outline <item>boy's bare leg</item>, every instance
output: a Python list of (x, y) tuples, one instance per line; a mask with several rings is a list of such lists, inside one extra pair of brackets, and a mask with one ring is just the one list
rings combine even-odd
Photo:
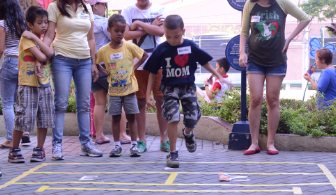
[(139, 141), (144, 141), (146, 144), (146, 138), (145, 134), (146, 128), (146, 98), (142, 99), (138, 99), (138, 102), (139, 114), (136, 114), (137, 127), (137, 131), (139, 139)]
[(45, 141), (47, 133), (47, 128), (37, 128), (37, 147), (42, 148), (43, 148)]
[[(126, 133), (126, 122), (127, 124), (126, 115), (124, 109), (122, 109), (122, 112), (120, 124), (120, 140), (123, 139), (127, 140), (131, 140), (131, 139)], [(137, 131), (137, 129), (134, 130)]]
[(175, 121), (177, 122), (173, 122), (169, 124), (168, 125), (168, 135), (170, 142), (170, 151), (176, 151), (177, 134), (177, 128), (179, 121)]
[(129, 125), (129, 131), (131, 136), (131, 140), (134, 141), (138, 140), (137, 139), (137, 126), (135, 114), (126, 114), (126, 117), (128, 121)]
[(19, 148), (21, 138), (23, 134), (23, 133), (22, 131), (14, 130), (13, 133), (13, 138), (12, 142), (13, 144), (12, 148)]
[(190, 128), (186, 127), (185, 130), (185, 134), (190, 134), (190, 132), (195, 128)]
[(168, 126), (167, 120), (165, 120), (162, 116), (162, 109), (161, 107), (163, 103), (163, 101), (161, 96), (154, 96), (154, 98), (156, 102), (155, 105), (156, 103), (157, 115), (157, 119), (159, 127), (160, 133), (160, 138), (161, 144), (166, 141), (168, 140), (168, 134), (165, 134), (166, 131)]
[(120, 125), (121, 115), (113, 115), (112, 118), (112, 131), (113, 137), (115, 142), (119, 141), (120, 133)]

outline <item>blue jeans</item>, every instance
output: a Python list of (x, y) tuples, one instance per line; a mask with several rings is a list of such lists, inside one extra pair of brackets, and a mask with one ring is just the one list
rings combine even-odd
[(0, 88), (1, 102), (3, 110), (4, 122), (5, 120), (6, 137), (7, 141), (12, 141), (12, 138), (14, 126), (14, 112), (13, 105), (16, 105), (16, 93), (18, 86), (18, 58), (12, 57), (7, 57), (5, 56), (2, 66), (0, 70)]
[(64, 121), (65, 117), (66, 109), (68, 105), (69, 92), (72, 76), (74, 81), (75, 87), (76, 102), (77, 118), (79, 133), (79, 139), (82, 144), (87, 144), (90, 140), (90, 116), (89, 118), (90, 95), (92, 79), (92, 63), (91, 58), (85, 59), (77, 59), (65, 57), (61, 55), (57, 55), (52, 58), (51, 63), (51, 72), (53, 80), (55, 93), (55, 112), (56, 118), (55, 127), (53, 130), (53, 145), (58, 143), (62, 143)]

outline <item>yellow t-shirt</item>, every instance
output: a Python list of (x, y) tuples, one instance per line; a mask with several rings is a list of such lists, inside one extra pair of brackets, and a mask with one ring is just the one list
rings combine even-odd
[(21, 37), (20, 43), (19, 46), (19, 61), (18, 65), (19, 73), (19, 85), (22, 85), (36, 87), (49, 87), (50, 85), (50, 70), (48, 66), (48, 64), (43, 65), (42, 68), (42, 73), (44, 74), (44, 78), (40, 78), (36, 76), (35, 71), (35, 67), (36, 59), (34, 55), (29, 51), (29, 48), (38, 47), (33, 40), (25, 38), (26, 37)]
[(62, 55), (66, 57), (78, 59), (83, 59), (90, 58), (90, 48), (87, 39), (87, 35), (91, 27), (91, 23), (94, 19), (91, 6), (89, 4), (85, 4), (89, 12), (90, 13), (86, 13), (82, 4), (79, 4), (76, 13), (73, 9), (69, 4), (66, 5), (66, 9), (71, 16), (71, 18), (62, 15), (57, 6), (57, 2), (55, 1), (50, 3), (48, 7), (48, 20), (56, 23), (56, 36), (53, 45), (55, 51), (55, 55)]
[(133, 70), (134, 66), (134, 58), (142, 59), (144, 52), (144, 50), (132, 43), (124, 41), (122, 47), (118, 49), (112, 49), (108, 44), (104, 46), (99, 49), (96, 55), (96, 64), (104, 63), (107, 69), (110, 73), (110, 76), (108, 77), (109, 87), (109, 96), (125, 96), (138, 91), (138, 84)]

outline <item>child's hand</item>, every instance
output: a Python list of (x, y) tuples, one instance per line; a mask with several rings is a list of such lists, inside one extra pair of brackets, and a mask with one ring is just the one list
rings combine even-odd
[(310, 81), (312, 79), (310, 75), (311, 74), (306, 73), (304, 76), (304, 79), (308, 81)]
[(130, 29), (131, 31), (135, 31), (138, 27), (139, 25), (138, 22), (140, 21), (135, 21), (131, 24)]
[(45, 77), (41, 70), (41, 68), (42, 64), (38, 61), (36, 61), (35, 66), (35, 72), (36, 76), (40, 78), (44, 78)]
[(107, 76), (111, 75), (110, 74), (110, 72), (109, 72), (99, 64), (97, 64), (97, 69), (101, 72)]
[(203, 84), (205, 85), (209, 85), (210, 84), (208, 80), (209, 79), (206, 79)]
[(152, 23), (152, 25), (159, 26), (163, 25), (164, 21), (164, 17), (161, 16), (163, 15), (158, 15)]
[(22, 35), (24, 37), (28, 39), (33, 39), (37, 36), (36, 35), (29, 31), (24, 31)]
[[(156, 108), (156, 106), (154, 105), (156, 103), (156, 102), (152, 96), (150, 95), (146, 97), (146, 107), (149, 109)], [(152, 102), (154, 102), (154, 104), (153, 104)]]
[(93, 83), (95, 83), (99, 78), (99, 72), (97, 68), (97, 66), (92, 65), (92, 71)]
[(208, 80), (211, 86), (212, 84), (213, 86), (213, 75), (214, 77), (213, 73), (209, 78)]

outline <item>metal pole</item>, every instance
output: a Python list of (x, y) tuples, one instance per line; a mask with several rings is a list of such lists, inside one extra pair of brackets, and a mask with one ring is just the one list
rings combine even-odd
[(246, 103), (246, 71), (241, 71), (241, 121), (247, 121), (246, 118), (246, 114), (247, 116), (246, 111), (247, 110)]
[[(247, 121), (246, 118), (246, 108), (247, 110), (246, 105), (246, 71), (241, 71), (241, 121)], [(243, 11), (241, 11), (241, 24), (242, 26), (243, 15)]]
[[(307, 70), (310, 65), (309, 50), (309, 28), (308, 26), (301, 32), (303, 33), (302, 44), (302, 68), (301, 66), (302, 71), (302, 75), (306, 73)], [(305, 100), (305, 96), (306, 90), (308, 87), (308, 83), (302, 76), (301, 80), (302, 82), (301, 86), (302, 86), (303, 101), (302, 102), (306, 101)], [(304, 3), (305, 3), (308, 1), (306, 0), (301, 1)]]

